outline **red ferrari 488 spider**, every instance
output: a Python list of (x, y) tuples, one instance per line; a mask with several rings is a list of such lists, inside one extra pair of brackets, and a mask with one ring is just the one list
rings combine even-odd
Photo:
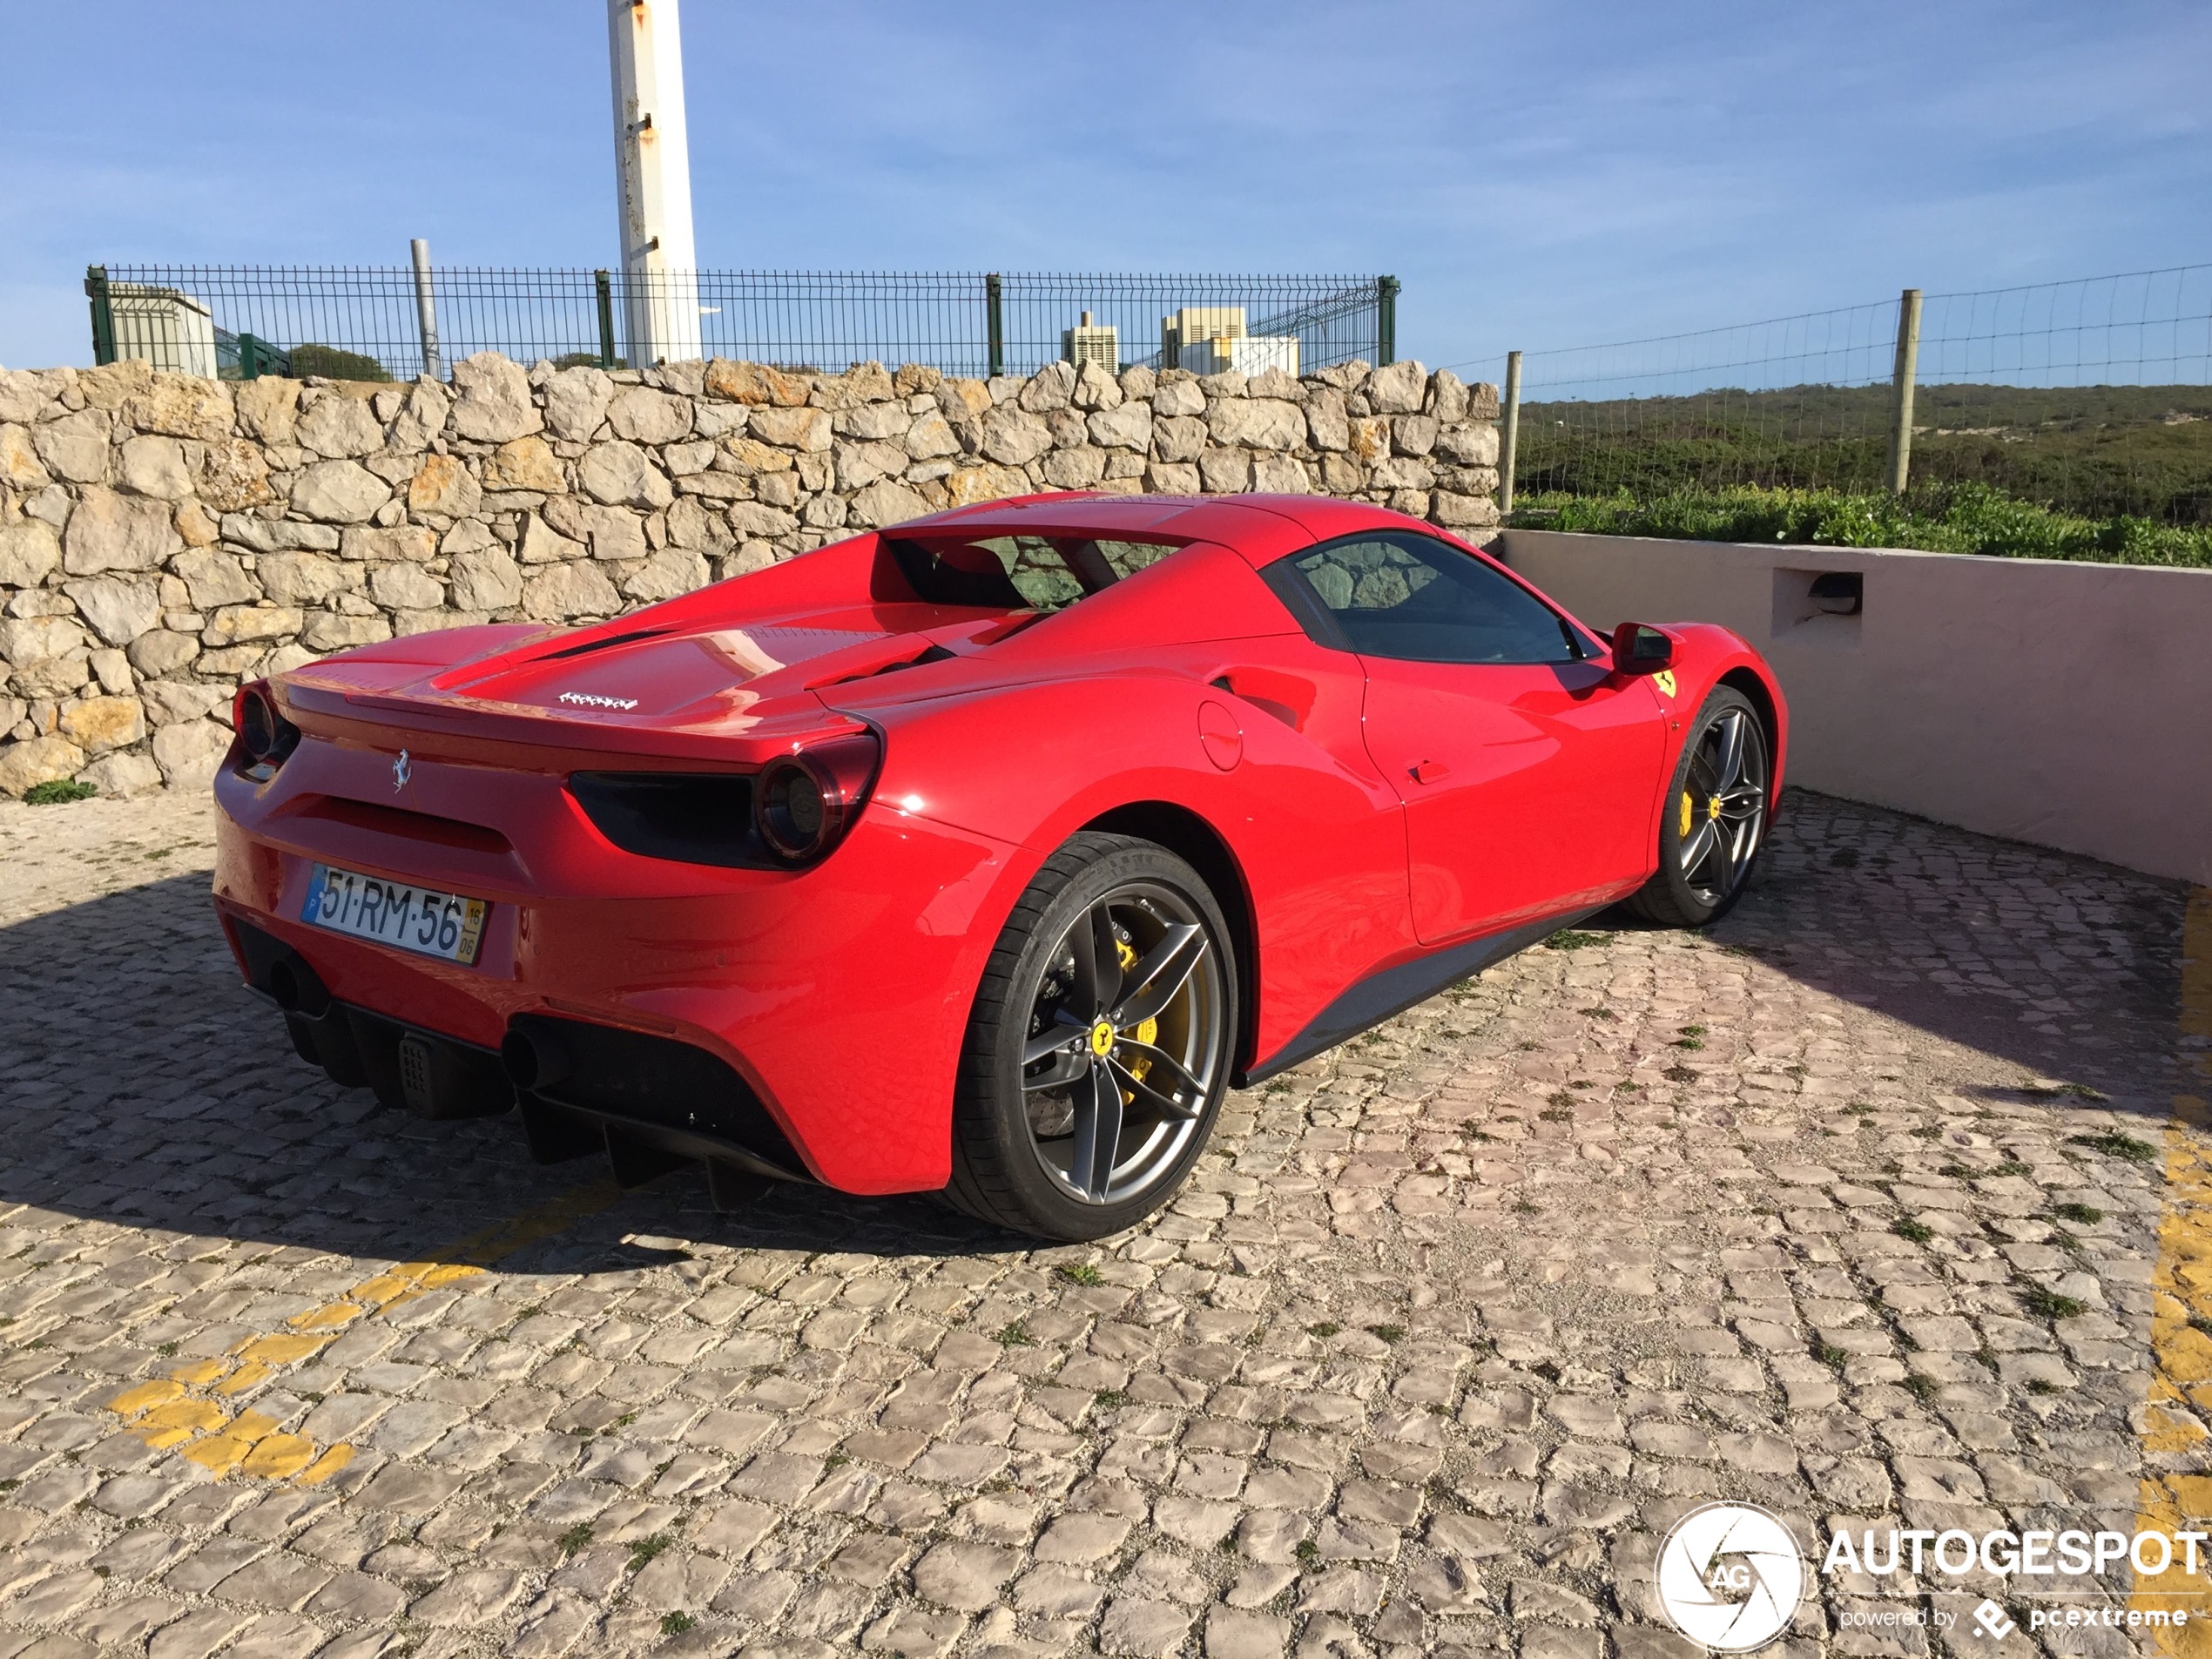
[(605, 1152), (625, 1182), (700, 1158), (725, 1205), (785, 1179), (867, 1194), (937, 1190), (979, 1217), (1060, 1239), (1103, 1236), (1161, 1205), (1199, 1157), (1225, 1092), (1280, 1071), (1573, 921), (1621, 900), (1669, 925), (1710, 922), (1742, 894), (1780, 786), (1787, 715), (1773, 676), (1743, 641), (1716, 626), (1624, 624), (1602, 637), (1476, 550), (1381, 509), (1315, 497), (1121, 498), (1075, 493), (994, 502), (870, 533), (584, 630), (504, 624), (418, 635), (331, 657), (240, 691), (233, 749), (220, 772), (217, 907), (246, 978), (281, 1008), (297, 1051), (339, 1080), (431, 1118), (515, 1111), (541, 1160)]

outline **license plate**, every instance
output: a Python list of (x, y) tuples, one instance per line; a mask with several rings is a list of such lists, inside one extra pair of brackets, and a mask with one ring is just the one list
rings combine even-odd
[(314, 867), (300, 920), (333, 931), (374, 941), (415, 953), (462, 963), (475, 961), (490, 904), (483, 900), (431, 890), (318, 864)]

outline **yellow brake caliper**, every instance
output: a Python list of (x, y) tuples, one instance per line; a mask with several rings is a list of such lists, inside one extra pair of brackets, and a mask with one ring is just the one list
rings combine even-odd
[[(1157, 1040), (1158, 1023), (1157, 1017), (1146, 1019), (1130, 1029), (1128, 1035), (1136, 1042), (1150, 1045)], [(1119, 963), (1124, 973), (1135, 968), (1139, 958), (1130, 944), (1117, 941), (1116, 947)], [(1138, 1058), (1130, 1062), (1127, 1069), (1140, 1081), (1145, 1078), (1151, 1063), (1149, 1058)], [(1135, 1100), (1133, 1092), (1124, 1090), (1123, 1104), (1133, 1104)]]
[(1690, 792), (1685, 791), (1681, 794), (1678, 833), (1681, 839), (1687, 840), (1692, 831), (1694, 814), (1694, 804)]

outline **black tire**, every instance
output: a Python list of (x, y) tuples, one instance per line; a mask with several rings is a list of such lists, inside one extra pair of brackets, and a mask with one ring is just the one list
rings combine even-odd
[[(1771, 755), (1766, 731), (1750, 701), (1730, 687), (1716, 688), (1701, 708), (1670, 783), (1660, 826), (1657, 871), (1649, 882), (1627, 901), (1627, 907), (1647, 921), (1666, 927), (1702, 927), (1717, 921), (1735, 907), (1747, 888), (1770, 817)], [(1729, 748), (1731, 737), (1743, 746), (1731, 762)]]
[[(1016, 905), (986, 967), (967, 1032), (954, 1101), (952, 1178), (944, 1196), (967, 1213), (1015, 1231), (1067, 1242), (1099, 1238), (1136, 1224), (1179, 1190), (1208, 1141), (1231, 1073), (1238, 998), (1230, 933), (1217, 903), (1198, 873), (1166, 848), (1130, 836), (1087, 832), (1075, 836), (1047, 860)], [(1143, 1019), (1109, 1017), (1141, 1013), (1155, 1000), (1163, 1005)], [(1076, 961), (1082, 942), (1089, 941), (1087, 968)]]

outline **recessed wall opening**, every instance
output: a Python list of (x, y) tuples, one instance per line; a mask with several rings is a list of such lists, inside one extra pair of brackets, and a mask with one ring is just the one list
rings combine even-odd
[(1857, 646), (1865, 603), (1865, 576), (1860, 571), (1827, 571), (1777, 567), (1774, 570), (1772, 638), (1795, 644), (1828, 644)]

